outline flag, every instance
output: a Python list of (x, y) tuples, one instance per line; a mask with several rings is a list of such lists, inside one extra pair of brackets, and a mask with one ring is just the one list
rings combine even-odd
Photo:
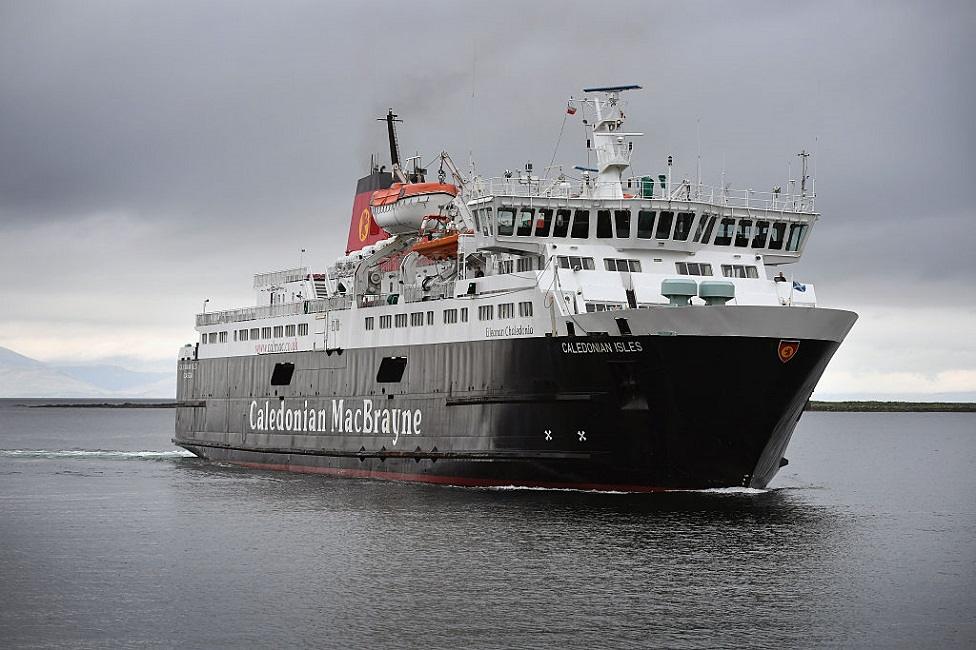
[(567, 106), (566, 113), (570, 115), (575, 115), (577, 111), (576, 107), (571, 104), (567, 104)]
[(793, 290), (800, 292), (805, 292), (806, 290), (806, 285), (800, 283), (794, 280), (792, 284), (793, 284)]

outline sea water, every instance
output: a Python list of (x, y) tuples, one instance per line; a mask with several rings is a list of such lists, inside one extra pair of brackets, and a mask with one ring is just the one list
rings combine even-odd
[(787, 452), (790, 461), (767, 490), (734, 489), (640, 495), (544, 490), (454, 488), (246, 470), (203, 462), (172, 446), (173, 409), (38, 408), (0, 400), (0, 645), (7, 647), (247, 647), (302, 646), (351, 648), (510, 647), (964, 647), (976, 644), (976, 415), (806, 413)]

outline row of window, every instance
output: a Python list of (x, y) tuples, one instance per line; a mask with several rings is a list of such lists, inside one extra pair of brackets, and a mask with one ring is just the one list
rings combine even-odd
[[(233, 338), (234, 342), (278, 338), (288, 338), (298, 336), (308, 336), (308, 323), (301, 323), (296, 325), (272, 326), (237, 330), (233, 330)], [(201, 333), (201, 344), (227, 343), (229, 336), (228, 330), (219, 332)]]
[(620, 310), (624, 309), (624, 305), (613, 303), (605, 303), (587, 302), (585, 305), (586, 312), (590, 313), (607, 311)]
[[(636, 238), (685, 241), (723, 246), (749, 247), (759, 249), (798, 251), (808, 228), (807, 224), (746, 218), (720, 217), (708, 213), (638, 210), (636, 222)], [(493, 224), (497, 226), (497, 236), (527, 236), (587, 239), (591, 236), (590, 210), (500, 207), (497, 211), (497, 222), (493, 221), (492, 207), (474, 211), (479, 228), (485, 236), (491, 236)], [(596, 210), (595, 236), (599, 239), (618, 238), (630, 238), (632, 231), (632, 211), (628, 209)]]
[[(390, 314), (379, 316), (379, 329), (403, 328), (408, 326), (408, 314)], [(468, 307), (444, 309), (442, 313), (442, 323), (448, 325), (468, 322)], [(409, 326), (413, 327), (434, 325), (434, 311), (414, 312), (409, 314)], [(504, 319), (515, 318), (516, 308), (514, 303), (503, 303), (498, 305), (498, 319)], [(531, 301), (519, 302), (517, 312), (519, 317), (527, 318), (533, 316), (533, 305)], [(494, 316), (494, 305), (483, 305), (478, 308), (478, 320), (492, 320)], [(376, 317), (368, 316), (363, 320), (367, 331), (376, 329)]]
[(675, 262), (677, 273), (683, 275), (706, 276), (713, 276), (711, 264), (705, 263), (695, 263)]
[[(722, 264), (721, 269), (723, 277), (739, 278), (758, 279), (759, 275), (757, 267), (753, 265), (740, 265), (736, 264), (730, 265)], [(705, 263), (697, 263), (675, 262), (676, 272), (682, 275), (703, 276), (713, 276), (711, 264)]]
[(723, 265), (720, 266), (724, 277), (743, 278), (758, 279), (758, 271), (756, 266), (748, 265)]
[(640, 273), (641, 271), (641, 265), (639, 260), (629, 259), (604, 259), (605, 265), (607, 271), (631, 272)]

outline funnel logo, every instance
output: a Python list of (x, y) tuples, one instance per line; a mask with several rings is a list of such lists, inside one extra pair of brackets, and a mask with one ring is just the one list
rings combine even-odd
[(797, 352), (800, 342), (793, 340), (781, 340), (778, 345), (778, 358), (782, 363), (786, 363), (792, 359)]
[(371, 215), (368, 207), (363, 210), (360, 216), (358, 227), (358, 235), (361, 242), (365, 242), (369, 236), (371, 223)]

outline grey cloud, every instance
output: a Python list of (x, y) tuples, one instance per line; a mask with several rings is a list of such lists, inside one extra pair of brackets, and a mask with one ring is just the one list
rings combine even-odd
[[(430, 157), (445, 148), (464, 166), (471, 151), (482, 173), (496, 174), (532, 159), (539, 168), (550, 160), (568, 96), (593, 83), (638, 82), (646, 89), (630, 96), (630, 126), (648, 133), (636, 151), (637, 172), (659, 173), (670, 153), (681, 176), (694, 177), (700, 129), (705, 181), (718, 184), (723, 165), (733, 186), (763, 190), (786, 183), (787, 167), (801, 147), (816, 151), (818, 206), (824, 217), (796, 274), (834, 289), (832, 305), (862, 299), (865, 292), (910, 302), (914, 285), (938, 302), (975, 291), (957, 281), (976, 272), (970, 195), (976, 91), (969, 63), (975, 58), (976, 8), (970, 3), (683, 3), (430, 3), (419, 6), (400, 3), (112, 2), (21, 2), (0, 6), (0, 245), (7, 249), (53, 223), (67, 235), (58, 254), (74, 294), (112, 277), (125, 277), (140, 260), (154, 261), (141, 280), (172, 297), (217, 294), (236, 282), (246, 289), (249, 272), (292, 263), (298, 248), (315, 249), (319, 266), (343, 249), (354, 184), (373, 152), (385, 159), (385, 132), (375, 120), (391, 105), (406, 120), (400, 136), (405, 151)], [(74, 230), (95, 227), (109, 243), (126, 224), (150, 226), (154, 235), (108, 254), (72, 244)], [(585, 161), (582, 128), (570, 119), (556, 160), (570, 165)], [(21, 255), (17, 267), (0, 260), (7, 277), (27, 282)], [(56, 297), (64, 278), (39, 286)], [(103, 215), (126, 215), (109, 226)]]

